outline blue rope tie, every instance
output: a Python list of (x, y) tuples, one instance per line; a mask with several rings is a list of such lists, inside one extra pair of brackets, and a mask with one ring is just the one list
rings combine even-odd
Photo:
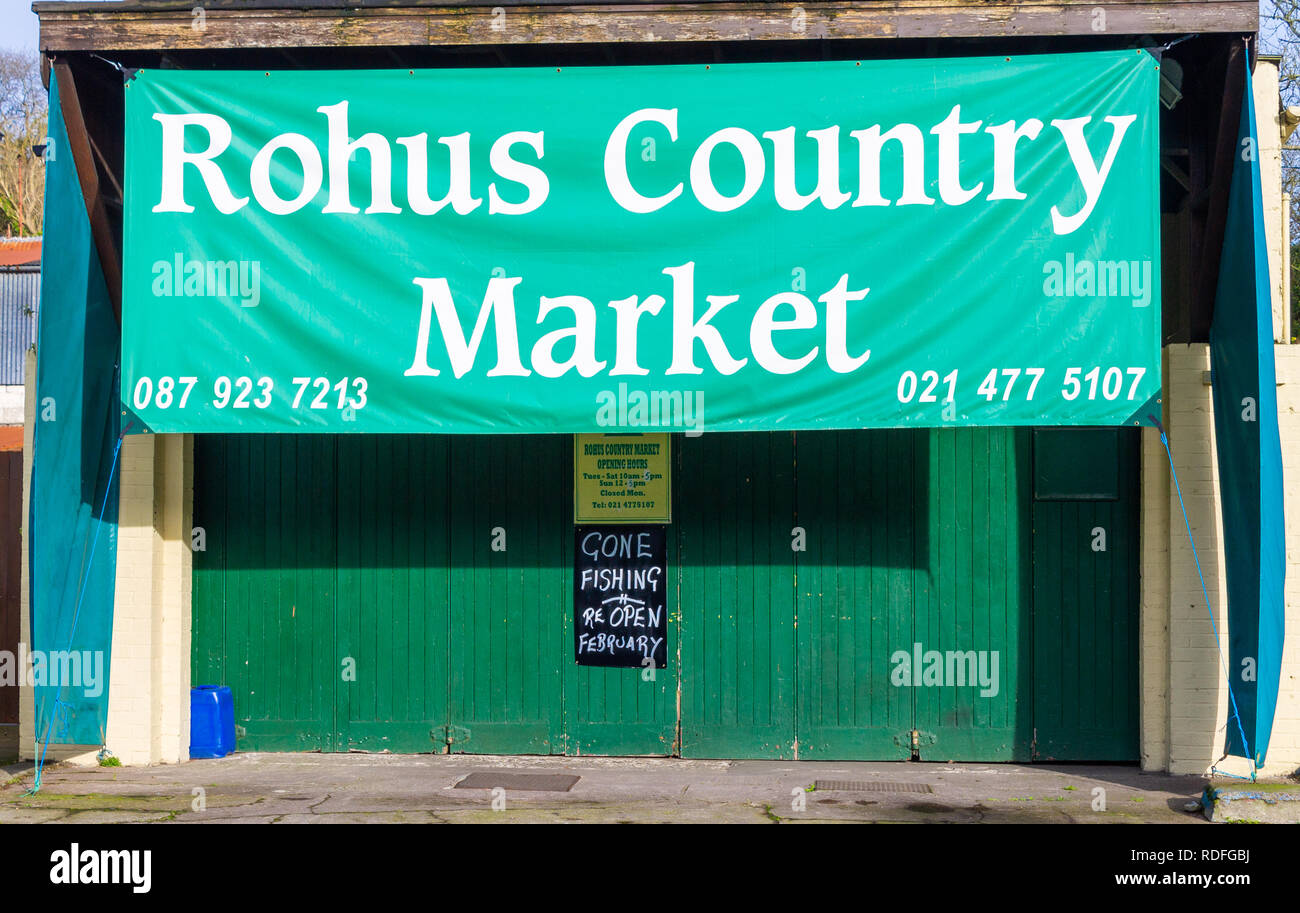
[(1157, 422), (1160, 433), (1160, 439), (1167, 453), (1172, 477), (1183, 517), (1216, 643), (1216, 646), (1225, 675), (1231, 709), (1231, 718), (1235, 720), (1243, 748), (1251, 764), (1251, 775), (1247, 777), (1220, 771), (1215, 766), (1211, 766), (1211, 772), (1224, 776), (1243, 780), (1256, 781), (1257, 769), (1242, 724), (1233, 689), (1231, 674), (1224, 656), (1221, 641), (1191, 528), (1173, 460), (1167, 435), (1162, 425)]

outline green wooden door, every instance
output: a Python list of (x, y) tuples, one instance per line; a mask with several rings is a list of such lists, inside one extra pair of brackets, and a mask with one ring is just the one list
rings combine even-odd
[(231, 685), (244, 750), (455, 751), (489, 753), (670, 754), (676, 730), (676, 632), (670, 627), (670, 667), (643, 681), (641, 669), (578, 668), (572, 651), (572, 437), (320, 436), (198, 436), (196, 446), (195, 524), (205, 530), (206, 550), (194, 555), (194, 683)]
[(795, 554), (798, 579), (798, 733), (801, 758), (882, 759), (911, 757), (914, 743), (921, 758), (995, 760), (1028, 757), (1031, 734), (1027, 719), (1018, 719), (1016, 698), (1027, 647), (1027, 563), (1026, 486), (1027, 434), (1010, 429), (902, 430), (800, 433), (797, 445), (798, 524), (807, 532), (807, 551)]
[(909, 758), (915, 706), (914, 690), (890, 685), (891, 653), (912, 643), (916, 568), (917, 516), (914, 506), (922, 479), (917, 467), (917, 448), (925, 433), (903, 430), (875, 432), (853, 431), (801, 433), (797, 436), (798, 494), (796, 522), (806, 537), (806, 551), (796, 552), (798, 640), (798, 756), (812, 759)]
[(196, 440), (195, 522), (204, 538), (194, 557), (194, 683), (231, 685), (243, 750), (365, 750), (597, 754), (669, 754), (697, 757), (899, 758), (918, 751), (921, 758), (1121, 760), (1136, 758), (1137, 444), (1132, 431), (965, 429), (675, 436), (674, 523), (669, 532), (669, 667), (647, 680), (640, 669), (578, 668), (572, 650), (572, 440), (568, 435), (495, 437), (395, 436), (199, 436)]
[(1035, 758), (1040, 760), (1127, 761), (1138, 760), (1138, 691), (1139, 431), (1124, 429), (1041, 429), (1034, 432), (1033, 576), (1034, 624), (1034, 677), (1022, 691), (1032, 695)]
[(759, 434), (706, 434), (698, 438), (676, 437), (678, 463), (674, 470), (674, 516), (677, 529), (680, 576), (681, 702), (681, 753), (683, 757), (788, 758), (795, 757), (794, 698), (795, 661), (794, 630), (794, 565), (791, 539), (794, 522), (794, 435), (785, 433)]
[(572, 649), (564, 640), (564, 616), (571, 604), (572, 573), (566, 543), (571, 537), (571, 445), (568, 436), (451, 437), (450, 516), (451, 567), (450, 606), (450, 702), (451, 750), (478, 753), (564, 754), (562, 682), (566, 660), (572, 662)]
[(337, 437), (337, 599), (335, 641), (340, 667), (336, 692), (336, 750), (427, 752), (441, 749), (444, 744), (448, 694), (447, 634), (450, 622), (448, 591), (448, 497), (449, 463), (447, 438), (393, 434)]
[(341, 661), (335, 647), (336, 558), (335, 439), (330, 437), (228, 436), (195, 436), (196, 476), (193, 515), (197, 536), (193, 558), (192, 620), (192, 680), (195, 685), (227, 685), (233, 690), (239, 748), (247, 751), (335, 750), (334, 702)]
[(1029, 432), (1023, 429), (991, 428), (987, 429), (943, 429), (920, 433), (918, 460), (917, 528), (927, 532), (918, 538), (913, 655), (920, 651), (923, 669), (913, 669), (918, 751), (923, 760), (1028, 761), (1032, 742), (1031, 708), (1024, 699), (1030, 679), (1030, 587), (1028, 505)]

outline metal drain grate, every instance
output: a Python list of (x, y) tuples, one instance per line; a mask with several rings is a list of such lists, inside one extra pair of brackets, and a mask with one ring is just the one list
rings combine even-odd
[(579, 780), (580, 776), (567, 774), (526, 773), (494, 771), (476, 771), (465, 777), (455, 784), (454, 789), (490, 789), (501, 788), (518, 791), (547, 791), (568, 792)]
[(932, 788), (927, 784), (894, 782), (886, 781), (815, 780), (814, 785), (816, 791), (849, 791), (929, 794), (933, 792)]

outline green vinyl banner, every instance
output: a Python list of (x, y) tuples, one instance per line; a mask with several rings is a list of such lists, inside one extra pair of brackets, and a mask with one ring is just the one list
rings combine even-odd
[(1159, 394), (1158, 60), (1145, 50), (1029, 57), (634, 67), (348, 71), (139, 71), (127, 86), (122, 398), (126, 409), (152, 431), (559, 432), (753, 430), (968, 425), (1144, 425)]

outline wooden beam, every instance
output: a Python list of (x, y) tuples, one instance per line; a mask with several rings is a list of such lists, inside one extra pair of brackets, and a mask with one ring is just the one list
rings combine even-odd
[(1259, 24), (1256, 0), (1120, 0), (1108, 3), (1085, 0), (1021, 0), (1017, 2), (980, 2), (976, 0), (863, 0), (859, 2), (730, 2), (501, 6), (421, 6), (338, 9), (300, 3), (291, 9), (257, 5), (234, 8), (180, 5), (38, 3), (41, 48), (47, 52), (137, 50), (143, 51), (272, 47), (447, 46), (627, 42), (681, 42), (828, 39), (1021, 37), (1025, 36), (1170, 35), (1190, 33), (1254, 33)]
[(111, 222), (100, 184), (99, 173), (72, 71), (67, 62), (55, 60), (53, 72), (58, 85), (59, 99), (73, 159), (81, 186), (93, 239), (100, 261), (115, 317), (121, 323), (122, 266)]
[(1208, 338), (1213, 316), (1230, 196), (1231, 181), (1236, 161), (1242, 104), (1244, 100), (1246, 68), (1248, 64), (1246, 45), (1242, 43), (1231, 47), (1227, 56), (1223, 80), (1223, 89), (1214, 140), (1214, 149), (1209, 178), (1208, 203), (1201, 248), (1197, 263), (1195, 285), (1197, 299), (1187, 310), (1187, 341), (1201, 341)]

